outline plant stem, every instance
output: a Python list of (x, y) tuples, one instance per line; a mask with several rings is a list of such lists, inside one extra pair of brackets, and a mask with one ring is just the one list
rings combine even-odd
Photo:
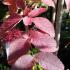
[(55, 30), (56, 36), (55, 37), (57, 44), (57, 48), (59, 48), (60, 37), (61, 25), (63, 12), (63, 8), (64, 0), (57, 0), (56, 12), (55, 21), (55, 28), (56, 32)]

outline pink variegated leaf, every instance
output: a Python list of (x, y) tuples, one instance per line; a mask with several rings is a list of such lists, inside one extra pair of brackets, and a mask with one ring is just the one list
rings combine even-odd
[(32, 21), (32, 18), (31, 18), (27, 16), (23, 18), (23, 22), (25, 25), (26, 26), (31, 25)]
[(16, 61), (14, 65), (13, 65), (11, 70), (32, 70), (32, 67), (34, 63), (33, 62), (33, 57), (30, 55), (24, 55), (22, 56)]
[(62, 63), (57, 57), (58, 56), (56, 56), (51, 53), (45, 53), (41, 52), (39, 53), (38, 53), (36, 57), (36, 61), (39, 62), (39, 63), (44, 70), (64, 70), (64, 67)]
[(30, 17), (34, 17), (39, 15), (45, 12), (46, 12), (46, 8), (35, 8), (37, 9), (33, 9), (28, 15)]
[(68, 12), (70, 9), (70, 0), (65, 0), (65, 1), (67, 8)]
[(32, 21), (35, 23), (36, 27), (42, 31), (44, 31), (44, 32), (49, 34), (51, 37), (55, 37), (55, 33), (53, 25), (48, 19), (40, 17), (35, 17), (35, 19), (34, 17)]
[(28, 16), (29, 13), (32, 9), (28, 7), (25, 7), (24, 11), (23, 12), (24, 16)]
[(25, 38), (20, 38), (18, 39), (17, 39), (11, 42), (6, 43), (6, 46), (7, 58), (9, 64), (13, 64), (16, 60), (17, 58), (26, 53), (27, 53), (30, 47), (27, 39)]
[(31, 42), (35, 47), (40, 49), (40, 51), (47, 52), (54, 52), (58, 50), (56, 47), (56, 41), (51, 37), (47, 34), (44, 34), (40, 32), (36, 31), (30, 31)]
[(55, 5), (53, 0), (41, 0), (43, 3), (49, 5), (47, 6), (51, 6), (55, 8)]

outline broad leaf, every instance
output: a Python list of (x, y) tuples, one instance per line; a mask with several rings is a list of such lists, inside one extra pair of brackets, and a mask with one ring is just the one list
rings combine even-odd
[(37, 9), (33, 9), (28, 15), (30, 17), (34, 17), (39, 15), (45, 12), (46, 12), (46, 8), (35, 8)]
[(44, 70), (64, 70), (64, 67), (62, 63), (57, 57), (58, 56), (56, 56), (51, 53), (43, 53), (41, 52), (37, 54), (36, 59), (38, 63), (39, 61), (39, 63), (42, 67)]
[(37, 31), (30, 31), (31, 41), (31, 42), (35, 47), (40, 49), (40, 51), (47, 52), (53, 52), (57, 51), (56, 45), (56, 41), (51, 37), (47, 34), (44, 34)]
[(13, 64), (17, 58), (26, 53), (27, 53), (30, 47), (28, 42), (27, 39), (23, 38), (18, 38), (20, 39), (17, 39), (11, 42), (6, 43), (6, 49), (8, 62), (9, 64)]
[(35, 24), (37, 28), (45, 32), (46, 33), (48, 33), (51, 37), (55, 37), (55, 33), (53, 25), (48, 19), (40, 17), (34, 17), (36, 18), (32, 18), (34, 19), (32, 20)]
[(22, 56), (16, 61), (14, 65), (13, 65), (11, 70), (32, 70), (32, 67), (34, 63), (33, 62), (33, 57), (30, 55), (24, 55)]

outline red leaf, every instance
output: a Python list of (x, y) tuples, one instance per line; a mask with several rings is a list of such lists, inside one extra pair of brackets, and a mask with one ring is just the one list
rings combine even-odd
[(9, 13), (12, 14), (16, 13), (17, 9), (16, 4), (12, 4), (14, 5), (10, 5), (8, 6), (9, 10)]
[(48, 19), (40, 17), (35, 17), (37, 18), (33, 18), (33, 22), (35, 23), (36, 27), (43, 31), (47, 33), (52, 37), (55, 37), (55, 33), (53, 25)]
[(15, 0), (16, 1), (12, 0), (5, 0), (2, 2), (6, 5), (11, 5), (15, 3), (17, 1)]
[(33, 17), (38, 16), (38, 15), (43, 13), (46, 12), (46, 8), (37, 8), (33, 10), (28, 14), (29, 17)]
[(17, 0), (16, 3), (16, 4), (19, 8), (24, 9), (25, 8), (25, 4), (24, 0)]
[(17, 10), (16, 4), (16, 0), (5, 0), (2, 2), (6, 5), (8, 5), (9, 10), (10, 14), (12, 14), (16, 12)]
[(24, 9), (25, 8), (25, 4), (23, 0), (5, 0), (2, 2), (6, 5), (8, 5), (9, 10), (10, 14), (12, 14), (16, 12), (18, 8), (16, 7), (22, 8), (20, 9)]
[(6, 33), (4, 38), (6, 42), (9, 42), (14, 41), (14, 40), (19, 38), (22, 37), (22, 33), (23, 35), (22, 31), (21, 31), (18, 29), (14, 29), (10, 30), (10, 31)]
[(4, 37), (2, 36), (4, 36), (6, 31), (8, 31), (15, 26), (16, 26), (16, 23), (17, 25), (20, 20), (21, 22), (22, 17), (15, 13), (13, 14), (8, 18), (5, 20), (4, 21), (0, 28), (0, 39)]
[(42, 52), (38, 53), (38, 55), (36, 57), (36, 61), (40, 63), (40, 64), (44, 70), (64, 70), (64, 67), (62, 63), (57, 57), (58, 56), (56, 56), (51, 53), (43, 53)]
[(53, 0), (41, 0), (43, 3), (49, 5), (47, 6), (51, 6), (55, 8), (55, 5)]
[(53, 52), (57, 51), (56, 45), (56, 41), (51, 37), (47, 34), (44, 34), (37, 31), (30, 31), (31, 41), (32, 44), (36, 46), (35, 47), (39, 48), (41, 50), (39, 51), (48, 52)]
[(16, 60), (17, 58), (26, 53), (27, 53), (30, 47), (28, 42), (27, 39), (22, 38), (18, 38), (20, 39), (17, 39), (9, 43), (6, 43), (6, 47), (7, 55), (8, 62), (9, 64), (13, 64)]
[(68, 12), (70, 9), (70, 0), (65, 0)]
[(33, 57), (30, 55), (24, 55), (20, 57), (15, 63), (12, 67), (12, 70), (32, 70), (32, 67), (34, 63), (33, 62)]
[(32, 18), (31, 18), (27, 16), (23, 18), (23, 22), (27, 27), (27, 25), (31, 25), (32, 21)]
[(19, 15), (15, 13), (13, 14), (5, 20), (1, 26), (2, 31), (3, 30), (7, 30), (10, 29), (16, 24), (18, 24), (19, 20), (20, 22), (22, 17)]

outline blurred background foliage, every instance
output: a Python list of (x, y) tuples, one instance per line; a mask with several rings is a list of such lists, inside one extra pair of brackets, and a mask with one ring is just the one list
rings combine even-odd
[[(58, 53), (58, 56), (64, 64), (65, 66), (65, 70), (68, 69), (70, 69), (70, 18), (69, 13), (64, 12), (63, 15), (61, 26), (61, 33), (60, 46)], [(9, 66), (10, 67), (7, 63), (6, 59), (6, 55), (4, 51), (6, 50), (3, 50), (2, 53), (0, 49), (0, 70), (9, 70)], [(2, 24), (3, 20), (3, 19), (5, 16), (8, 10), (8, 7), (2, 4), (2, 2), (0, 2), (0, 26)], [(43, 13), (45, 14), (38, 15), (41, 16), (46, 17), (46, 15), (49, 20), (53, 19), (52, 18), (51, 14), (52, 16), (52, 8), (50, 7), (47, 12)], [(33, 50), (33, 53), (37, 51), (35, 50)], [(38, 70), (37, 68), (36, 70)], [(31, 51), (31, 53), (32, 53), (32, 52)]]
[(61, 26), (61, 35), (60, 44), (60, 48), (58, 52), (58, 56), (61, 60), (65, 66), (65, 70), (69, 69), (70, 70), (70, 17), (69, 13), (64, 12), (63, 15)]

